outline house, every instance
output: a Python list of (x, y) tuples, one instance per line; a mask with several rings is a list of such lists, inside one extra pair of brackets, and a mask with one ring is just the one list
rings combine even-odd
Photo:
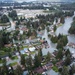
[(20, 30), (28, 32), (28, 28), (24, 27), (21, 27)]
[(20, 53), (23, 54), (28, 53), (29, 52), (27, 48), (24, 48), (24, 50), (21, 50)]
[(66, 44), (70, 47), (75, 48), (75, 43), (71, 43), (73, 42)]
[(13, 45), (11, 44), (5, 44), (5, 47), (11, 47)]
[(29, 48), (24, 48), (24, 50), (27, 54), (29, 52), (28, 49)]
[(51, 63), (49, 63), (43, 66), (44, 71), (45, 70), (48, 70), (52, 68), (53, 66), (53, 64)]
[(52, 53), (56, 56), (58, 52), (59, 51), (55, 51)]
[(27, 75), (28, 73), (28, 71), (24, 71), (23, 74), (23, 75)]
[(42, 67), (39, 67), (35, 69), (34, 72), (35, 73), (37, 73), (42, 74), (44, 71)]
[(51, 63), (47, 63), (49, 64), (46, 64), (47, 69), (51, 69), (53, 66), (53, 64)]
[(63, 60), (60, 61), (55, 64), (58, 68), (59, 67), (62, 66), (64, 62)]
[(35, 51), (36, 48), (35, 47), (31, 47), (30, 46), (29, 51)]

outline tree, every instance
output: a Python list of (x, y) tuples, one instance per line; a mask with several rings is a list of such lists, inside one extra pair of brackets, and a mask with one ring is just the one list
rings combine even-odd
[(18, 65), (15, 71), (15, 75), (22, 75), (23, 73), (22, 68)]
[(23, 20), (23, 18), (21, 16), (20, 19), (21, 23)]
[(23, 65), (25, 68), (26, 66), (25, 62), (26, 64), (25, 56), (24, 55), (21, 55), (21, 62), (20, 60), (22, 66)]
[(60, 74), (63, 75), (69, 75), (69, 71), (67, 67), (65, 66), (63, 66), (62, 71)]
[(73, 64), (74, 65), (70, 66), (70, 71), (69, 69), (70, 75), (74, 75), (75, 71), (75, 65)]
[(5, 15), (3, 15), (0, 20), (2, 22), (0, 23), (5, 23), (9, 22), (9, 20), (7, 16)]
[(60, 19), (60, 23), (64, 23), (63, 24), (65, 23), (65, 19), (63, 15)]
[(59, 39), (60, 39), (64, 36), (59, 33), (58, 38)]
[(48, 52), (46, 57), (46, 61), (49, 62), (51, 57), (51, 56), (50, 52)]
[(3, 67), (3, 75), (9, 75), (8, 67), (4, 64)]
[(65, 56), (71, 55), (70, 50), (68, 48), (65, 53)]
[(47, 32), (49, 32), (50, 31), (48, 26), (47, 28)]
[(5, 44), (9, 44), (10, 40), (9, 35), (10, 37), (10, 33), (9, 32), (5, 32), (3, 29), (2, 31), (0, 31), (1, 32), (0, 35), (0, 44), (1, 42), (0, 46), (1, 48), (4, 47)]
[(70, 65), (71, 61), (71, 56), (69, 54), (65, 59), (65, 63), (63, 63), (67, 66)]
[(65, 47), (68, 42), (67, 36), (63, 36), (62, 39), (63, 44)]
[(9, 59), (10, 58), (12, 57), (12, 53), (10, 52), (8, 52)]
[(72, 23), (70, 28), (68, 32), (71, 34), (75, 34), (75, 19)]
[(54, 32), (55, 32), (57, 28), (55, 24), (54, 26), (54, 30), (53, 28)]
[(42, 59), (43, 54), (42, 53), (42, 49), (40, 47), (40, 50), (38, 52), (38, 57), (39, 55)]
[(57, 44), (57, 47), (55, 48), (59, 49), (63, 49), (63, 45), (64, 46), (62, 41), (60, 39)]
[(53, 43), (57, 43), (58, 39), (57, 36), (53, 37), (55, 36), (51, 36), (51, 40)]
[(41, 59), (38, 57), (41, 57), (36, 54), (34, 58), (34, 64), (35, 68), (41, 66)]
[(17, 16), (17, 12), (14, 10), (12, 10), (12, 11), (8, 13), (8, 16), (12, 18), (14, 20), (18, 19)]
[(20, 47), (17, 43), (17, 50), (21, 56), (20, 50)]
[(30, 53), (27, 59), (27, 64), (30, 68), (31, 70), (33, 62), (31, 54)]
[(28, 58), (26, 60), (26, 65), (28, 66), (26, 66), (29, 72), (29, 74), (32, 74), (33, 66), (33, 62), (31, 54), (29, 54)]
[(32, 32), (30, 28), (28, 32), (27, 31), (27, 36), (29, 37), (33, 34), (30, 32)]
[(8, 68), (6, 64), (6, 60), (4, 58), (3, 63), (3, 75), (8, 75), (9, 73)]
[(56, 57), (58, 59), (62, 59), (63, 57), (63, 53), (62, 49), (59, 49), (57, 54)]

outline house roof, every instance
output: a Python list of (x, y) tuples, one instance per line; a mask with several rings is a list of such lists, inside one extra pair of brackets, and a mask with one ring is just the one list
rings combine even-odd
[(35, 69), (34, 72), (41, 74), (42, 74), (44, 70), (43, 69), (42, 67), (39, 67)]
[(34, 51), (35, 49), (35, 47), (30, 47), (29, 49), (30, 51)]
[(23, 74), (23, 75), (27, 75), (28, 73), (28, 71), (24, 71)]

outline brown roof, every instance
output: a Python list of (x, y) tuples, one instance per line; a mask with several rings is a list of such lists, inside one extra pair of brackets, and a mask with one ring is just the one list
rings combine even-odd
[(42, 67), (39, 67), (35, 69), (34, 72), (37, 73), (42, 74), (44, 70), (43, 69)]
[(11, 47), (13, 45), (11, 44), (5, 44), (5, 47)]

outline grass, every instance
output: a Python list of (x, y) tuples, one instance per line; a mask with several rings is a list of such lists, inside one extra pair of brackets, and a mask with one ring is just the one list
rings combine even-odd
[(11, 63), (10, 66), (14, 66), (18, 64), (17, 62), (13, 62), (15, 63)]
[(23, 48), (28, 48), (28, 44), (27, 46), (23, 46)]
[(34, 52), (30, 52), (31, 54), (35, 54), (36, 51), (32, 51)]
[(3, 60), (0, 59), (0, 64), (3, 63)]
[(58, 12), (57, 10), (45, 10), (42, 12), (47, 13)]
[(8, 52), (0, 51), (0, 56), (4, 56), (4, 55), (8, 54)]
[(52, 69), (56, 72), (58, 72), (58, 68), (55, 66), (54, 65)]
[(16, 56), (11, 57), (12, 60), (18, 59), (18, 57)]
[(41, 45), (41, 43), (39, 41), (37, 44), (33, 44), (33, 46)]
[(52, 60), (52, 63), (55, 65), (57, 62), (57, 60)]
[(26, 54), (23, 54), (25, 57), (29, 55)]
[(60, 24), (58, 24), (57, 28), (63, 25), (61, 22)]
[(25, 48), (30, 48), (28, 46), (24, 46), (19, 49), (22, 50)]
[(0, 23), (0, 26), (9, 26), (10, 25), (10, 21), (9, 23)]

